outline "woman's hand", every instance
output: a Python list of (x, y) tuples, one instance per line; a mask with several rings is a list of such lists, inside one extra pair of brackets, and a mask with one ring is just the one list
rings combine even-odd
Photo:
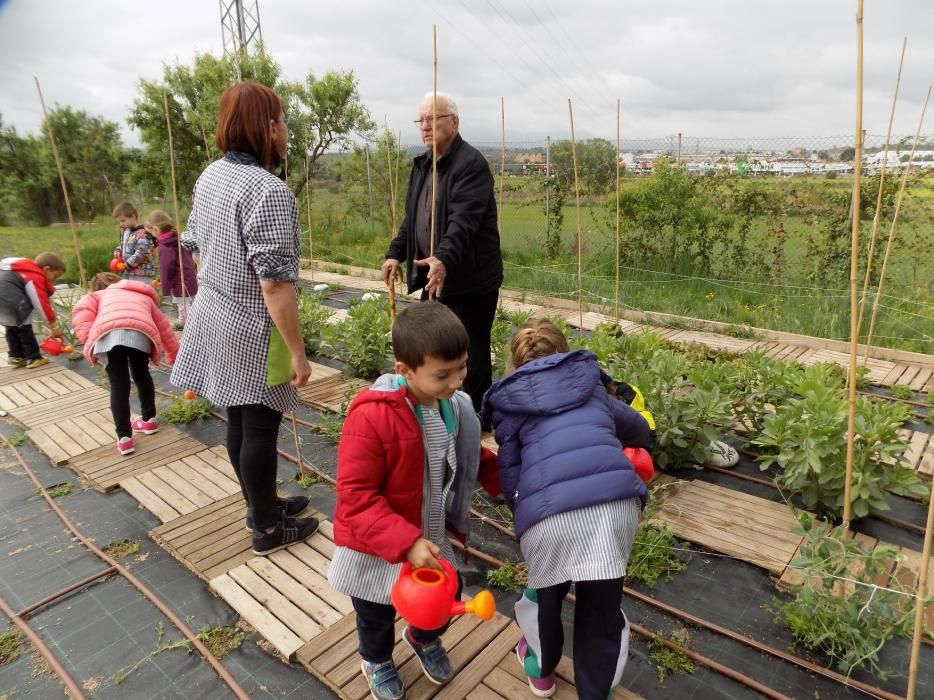
[(292, 373), (290, 382), (292, 386), (301, 387), (306, 385), (309, 379), (311, 372), (311, 368), (306, 356), (302, 355), (292, 355)]

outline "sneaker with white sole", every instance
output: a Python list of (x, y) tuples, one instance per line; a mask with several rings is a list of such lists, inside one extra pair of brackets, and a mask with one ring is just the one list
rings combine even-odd
[(530, 690), (536, 697), (550, 697), (554, 695), (556, 691), (555, 676), (553, 672), (543, 677), (536, 677), (529, 675), (526, 669), (526, 659), (529, 651), (526, 639), (523, 636), (519, 641), (516, 648), (516, 654), (520, 664), (526, 673)]
[(377, 700), (403, 700), (405, 696), (405, 689), (392, 660), (381, 663), (368, 662), (364, 660), (361, 665), (361, 669), (370, 689), (371, 697)]
[(721, 468), (732, 468), (739, 462), (739, 454), (733, 447), (722, 441), (712, 441), (706, 449), (705, 465)]
[(153, 434), (158, 432), (160, 427), (158, 421), (154, 418), (145, 421), (143, 418), (139, 418), (134, 421), (133, 422), (131, 427), (134, 432), (142, 433), (148, 435)]
[(135, 445), (132, 437), (124, 437), (117, 440), (117, 449), (121, 455), (127, 455), (135, 452)]
[[(288, 517), (292, 517), (296, 516), (305, 510), (308, 506), (310, 501), (306, 496), (281, 496), (277, 497), (277, 505), (281, 515)], [(253, 519), (251, 509), (248, 507), (245, 522), (246, 528), (249, 532), (253, 530)]]
[(428, 680), (437, 685), (441, 685), (450, 681), (454, 674), (448, 656), (439, 639), (423, 644), (417, 642), (411, 638), (409, 626), (405, 626), (402, 637), (415, 653), (424, 673)]
[(260, 530), (253, 530), (252, 539), (252, 552), (258, 556), (265, 556), (296, 543), (304, 540), (316, 533), (319, 525), (318, 519), (313, 517), (299, 518), (283, 517), (271, 532), (264, 532)]
[(8, 357), (7, 364), (10, 367), (18, 368), (21, 367), (25, 367), (28, 361), (24, 358), (18, 357)]

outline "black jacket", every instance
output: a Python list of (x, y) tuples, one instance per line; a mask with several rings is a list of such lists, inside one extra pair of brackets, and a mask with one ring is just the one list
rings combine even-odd
[[(437, 224), (436, 229), (437, 242), (434, 254), (444, 265), (447, 273), (440, 298), (487, 294), (498, 289), (503, 282), (503, 265), (498, 228), (493, 176), (486, 160), (478, 150), (471, 146), (457, 134), (443, 157), (438, 162)], [(408, 289), (410, 293), (424, 286), (427, 280), (427, 267), (416, 268), (413, 261), (417, 258), (417, 235), (414, 230), (417, 201), (423, 182), (431, 177), (431, 155), (429, 151), (415, 158), (409, 182), (404, 219), (385, 257), (407, 262)]]

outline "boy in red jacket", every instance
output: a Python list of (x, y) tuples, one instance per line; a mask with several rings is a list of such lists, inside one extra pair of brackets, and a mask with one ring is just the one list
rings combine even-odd
[(61, 338), (61, 333), (56, 324), (56, 315), (49, 297), (55, 292), (53, 284), (65, 271), (65, 263), (54, 253), (42, 253), (33, 260), (25, 258), (6, 258), (0, 261), (0, 324), (5, 327), (8, 350), (8, 366), (34, 368), (47, 364), (48, 360), (42, 357), (32, 326), (32, 320), (35, 314), (50, 326), (52, 336)]
[[(454, 558), (447, 530), (464, 542), (468, 528), (467, 513), (478, 480), (493, 497), (500, 493), (497, 456), (480, 446), (481, 430), (470, 396), (459, 390), (466, 374), (468, 336), (460, 320), (445, 306), (434, 301), (412, 305), (398, 315), (392, 329), (396, 373), (381, 376), (370, 388), (362, 390), (351, 403), (338, 448), (337, 501), (334, 522), (335, 551), (327, 577), (334, 588), (350, 596), (355, 609), (362, 671), (376, 700), (398, 700), (406, 695), (393, 660), (395, 610), (390, 601), (390, 590), (405, 560), (417, 567), (440, 568), (439, 555), (453, 564)], [(427, 678), (441, 685), (452, 678), (452, 669), (439, 637), (447, 629), (422, 630), (406, 626), (402, 637), (414, 651)]]

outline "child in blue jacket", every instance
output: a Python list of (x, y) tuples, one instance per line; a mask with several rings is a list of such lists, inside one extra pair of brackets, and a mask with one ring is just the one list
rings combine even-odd
[(574, 581), (577, 598), (574, 625), (574, 666), (578, 697), (584, 700), (605, 700), (620, 680), (628, 652), (629, 626), (621, 606), (626, 567), (647, 491), (621, 447), (649, 447), (650, 431), (647, 421), (628, 405), (611, 397), (603, 385), (595, 354), (586, 350), (570, 352), (564, 334), (548, 320), (534, 320), (521, 327), (511, 339), (511, 372), (491, 388), (484, 399), (482, 422), (492, 421), (499, 446), (500, 479), (505, 497), (514, 514), (516, 534), (528, 565), (529, 581), (514, 610), (523, 635), (516, 650), (534, 695), (547, 698), (555, 692), (554, 670), (561, 658), (563, 643), (561, 604)]

